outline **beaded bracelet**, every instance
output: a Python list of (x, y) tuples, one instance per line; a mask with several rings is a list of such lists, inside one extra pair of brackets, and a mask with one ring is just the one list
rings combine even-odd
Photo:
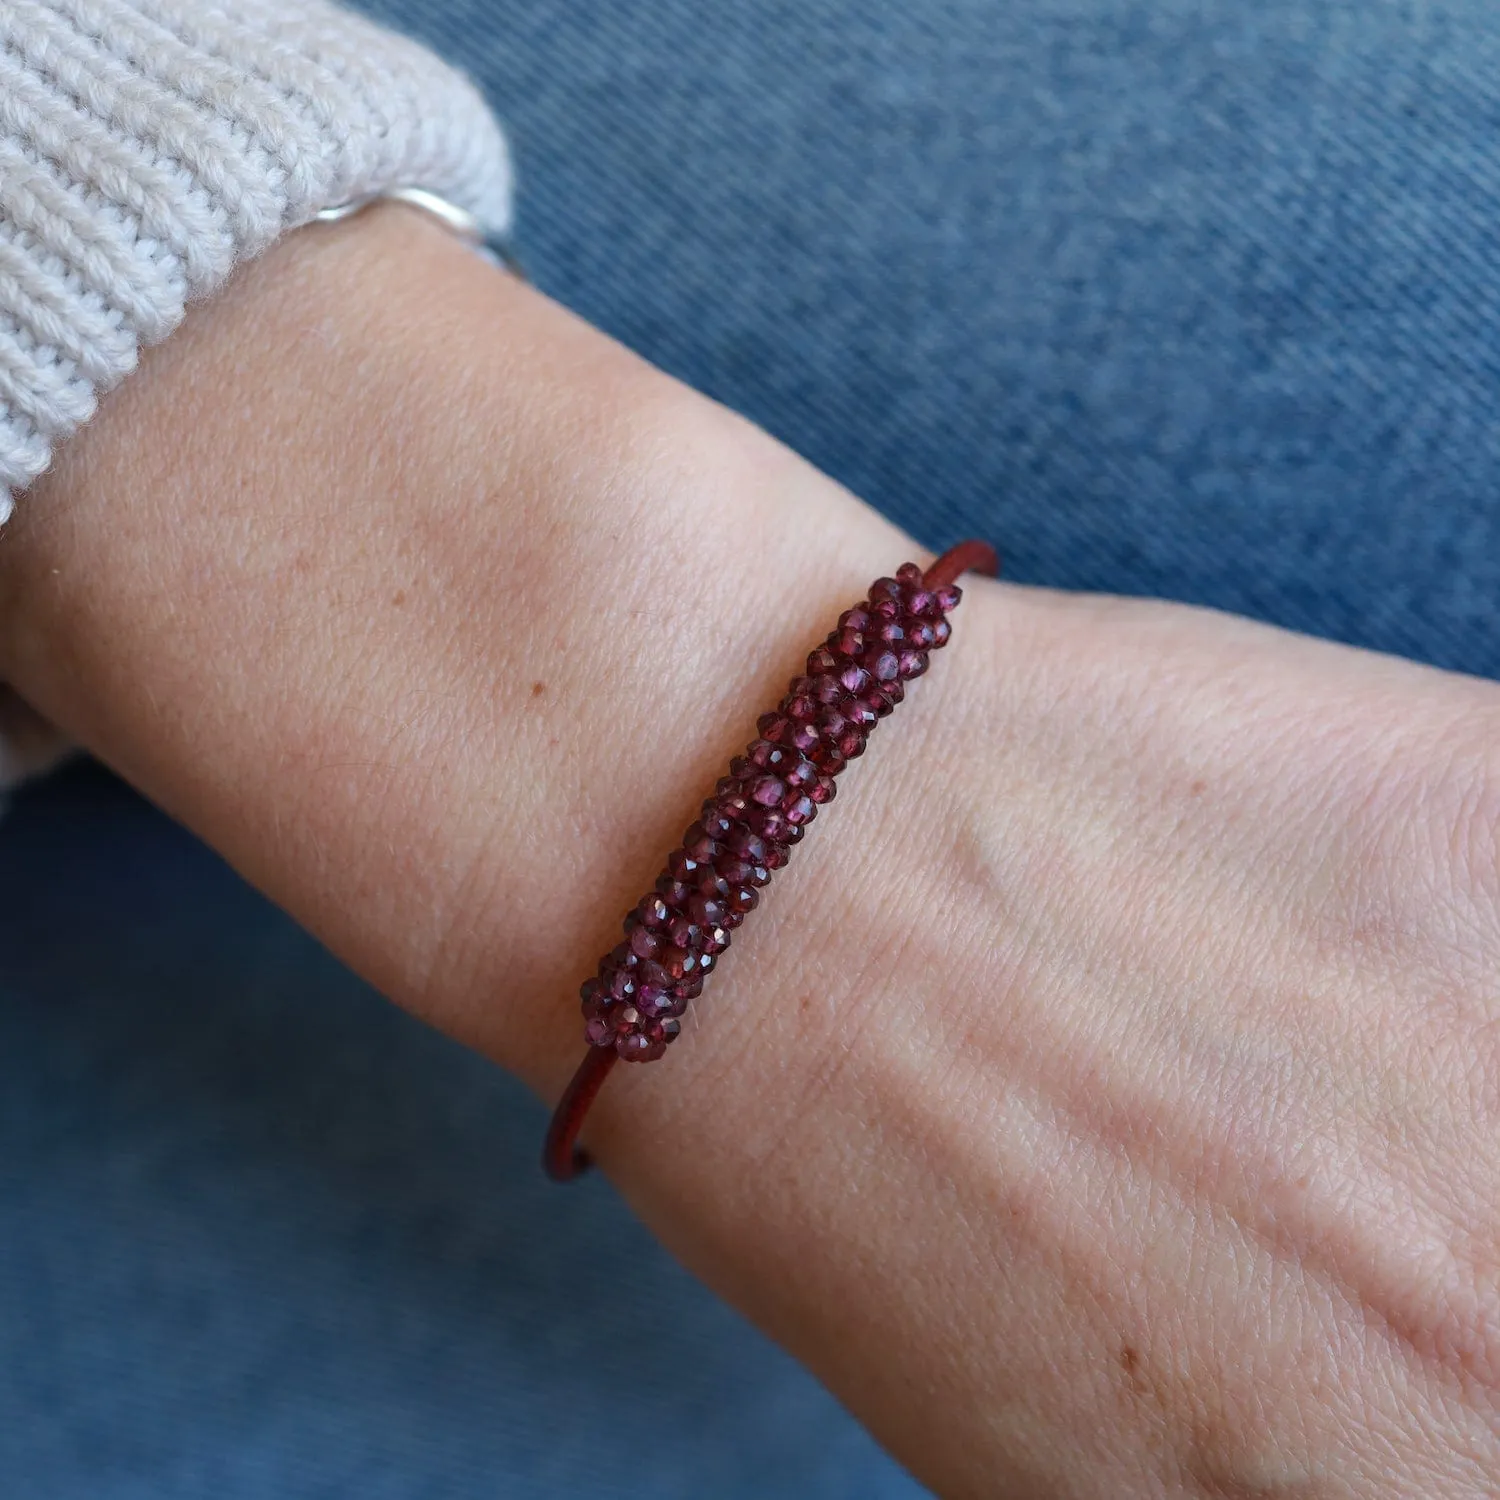
[(822, 805), (834, 799), (837, 775), (864, 750), (869, 732), (904, 698), (904, 683), (925, 673), (931, 652), (949, 641), (948, 614), (962, 597), (955, 580), (968, 570), (997, 575), (998, 555), (986, 542), (966, 541), (949, 550), (924, 572), (910, 562), (872, 585), (865, 600), (840, 615), (836, 628), (807, 658), (806, 675), (794, 679), (777, 709), (758, 719), (758, 736), (718, 783), (655, 885), (624, 919), (624, 941), (605, 956), (580, 990), (588, 1050), (554, 1111), (544, 1144), (543, 1166), (550, 1178), (566, 1182), (587, 1168), (590, 1159), (575, 1144), (586, 1114), (616, 1060), (656, 1061), (680, 1031), (680, 1018), (731, 941), (729, 935), (758, 903), (758, 892), (783, 865)]

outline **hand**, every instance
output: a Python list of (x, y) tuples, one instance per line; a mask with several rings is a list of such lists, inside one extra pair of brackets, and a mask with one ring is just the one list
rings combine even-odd
[[(1500, 689), (1198, 611), (974, 583), (954, 618), (954, 640), (859, 764), (752, 918), (665, 1061), (613, 1075), (586, 1136), (591, 1151), (676, 1253), (802, 1358), (925, 1480), (950, 1495), (1481, 1497), (1500, 1472), (1500, 751)], [(0, 675), (207, 838), (383, 990), (556, 1096), (580, 1051), (575, 989), (709, 787), (838, 610), (916, 549), (885, 523), (753, 429), (678, 387), (399, 209), (291, 237), (145, 361), (0, 536)], [(623, 1296), (657, 1295), (605, 1261)]]

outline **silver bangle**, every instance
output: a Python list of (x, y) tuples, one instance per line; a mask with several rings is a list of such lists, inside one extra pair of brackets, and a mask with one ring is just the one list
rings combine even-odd
[(438, 222), (464, 242), (524, 280), (525, 273), (511, 247), (503, 242), (486, 239), (479, 220), (467, 210), (428, 190), (417, 187), (400, 187), (369, 194), (320, 210), (313, 215), (310, 222), (333, 223), (353, 217), (376, 203), (397, 202), (418, 209)]

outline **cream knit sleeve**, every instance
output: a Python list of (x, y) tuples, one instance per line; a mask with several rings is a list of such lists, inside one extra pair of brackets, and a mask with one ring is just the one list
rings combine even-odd
[(181, 322), (187, 302), (213, 293), (235, 265), (325, 208), (401, 186), (429, 189), (472, 213), (491, 231), (504, 232), (509, 216), (510, 174), (503, 136), (471, 84), (418, 45), (321, 0), (0, 0), (0, 520), (9, 515), (15, 494), (46, 468), (54, 448), (92, 415), (99, 395), (133, 370), (140, 346), (162, 340)]
[[(0, 524), (68, 436), (93, 415), (99, 397), (133, 370), (141, 347), (162, 340), (178, 326), (190, 301), (212, 295), (235, 266), (325, 209), (402, 188), (426, 189), (469, 212), (494, 236), (508, 230), (511, 183), (505, 138), (469, 81), (421, 47), (323, 0), (0, 0)], [(0, 787), (54, 759), (61, 741), (0, 684)]]

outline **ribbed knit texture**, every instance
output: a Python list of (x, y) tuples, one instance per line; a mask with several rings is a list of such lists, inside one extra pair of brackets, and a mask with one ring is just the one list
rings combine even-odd
[(12, 495), (47, 468), (53, 448), (93, 415), (99, 395), (134, 369), (140, 347), (163, 339), (180, 323), (189, 302), (214, 292), (237, 262), (263, 251), (280, 233), (339, 203), (398, 187), (424, 187), (470, 211), (494, 234), (509, 227), (510, 171), (503, 137), (476, 89), (422, 47), (318, 0), (0, 0), (0, 521), (11, 514)]

